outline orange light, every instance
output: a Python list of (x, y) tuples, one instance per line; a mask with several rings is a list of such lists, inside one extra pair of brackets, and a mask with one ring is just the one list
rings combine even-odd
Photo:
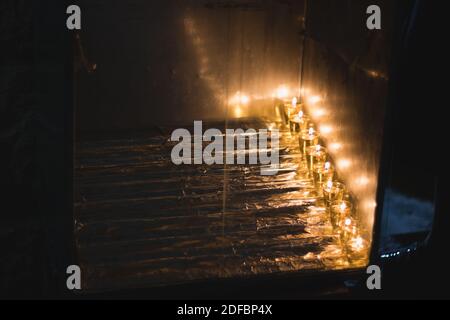
[(310, 89), (308, 88), (302, 88), (300, 91), (301, 95), (304, 96), (308, 95), (310, 93)]
[(234, 108), (234, 113), (236, 118), (240, 118), (242, 115), (242, 110), (240, 106), (239, 105)]
[(308, 98), (308, 102), (310, 105), (314, 105), (318, 103), (322, 100), (320, 96), (312, 96)]
[(319, 108), (314, 110), (311, 113), (312, 117), (318, 119), (326, 115), (327, 113), (325, 109)]
[(279, 99), (286, 99), (289, 95), (289, 90), (287, 86), (283, 85), (282, 85), (278, 87), (276, 91), (276, 97)]
[(364, 176), (360, 176), (360, 177), (356, 179), (356, 184), (360, 186), (366, 186), (370, 183), (370, 179), (368, 177)]
[(328, 148), (329, 148), (329, 150), (336, 152), (342, 149), (343, 147), (341, 143), (335, 142), (336, 143), (331, 143)]
[(350, 226), (352, 223), (352, 219), (348, 218), (344, 221), (345, 226)]
[(248, 104), (250, 100), (248, 96), (244, 95), (243, 94), (240, 98), (240, 100), (241, 104), (246, 105)]
[(364, 249), (365, 247), (365, 241), (361, 236), (357, 236), (359, 237), (354, 238), (351, 240), (351, 244), (352, 248), (356, 251), (360, 251)]
[(294, 109), (297, 105), (298, 100), (297, 99), (295, 96), (292, 100), (292, 107), (294, 107)]
[(235, 105), (248, 105), (250, 101), (249, 95), (248, 97), (247, 95), (240, 93), (242, 92), (237, 92), (230, 100), (230, 104)]
[(337, 161), (337, 166), (342, 170), (344, 170), (350, 168), (352, 165), (351, 161), (347, 159), (341, 159)]
[(333, 132), (333, 128), (331, 126), (327, 125), (322, 125), (319, 127), (321, 134), (326, 135), (331, 134)]
[(328, 180), (326, 185), (327, 187), (327, 189), (331, 190), (333, 186), (333, 181), (329, 180)]

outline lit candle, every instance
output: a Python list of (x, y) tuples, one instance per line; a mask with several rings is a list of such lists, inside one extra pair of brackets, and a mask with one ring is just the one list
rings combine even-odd
[(323, 184), (323, 193), (324, 199), (327, 205), (329, 206), (335, 201), (339, 200), (343, 200), (344, 190), (345, 192), (345, 187), (342, 183), (330, 180), (329, 180)]
[(353, 252), (359, 252), (363, 251), (366, 247), (367, 242), (363, 237), (358, 235), (350, 239), (348, 245), (349, 243), (350, 248), (352, 251)]
[(313, 177), (314, 181), (319, 188), (323, 185), (324, 181), (329, 181), (333, 179), (334, 173), (334, 169), (331, 164), (330, 162), (320, 163), (321, 162), (314, 164), (313, 173)]
[(298, 111), (297, 108), (298, 108), (297, 103), (297, 98), (294, 97), (291, 102), (284, 101), (283, 105), (284, 115), (285, 113), (285, 118), (287, 121), (287, 123), (291, 129), (292, 132), (291, 123), (291, 118), (295, 117)]
[(307, 148), (318, 144), (319, 142), (319, 135), (313, 127), (309, 127), (307, 131), (302, 133), (300, 139), (300, 146), (302, 149), (303, 155), (306, 155), (306, 152)]
[(292, 107), (295, 109), (297, 105), (297, 103), (298, 101), (296, 97), (293, 97), (292, 102)]
[(308, 147), (306, 150), (306, 154), (307, 162), (309, 170), (313, 170), (315, 164), (325, 162), (327, 159), (327, 149), (320, 145), (316, 145), (314, 146)]
[(310, 120), (309, 117), (304, 114), (303, 111), (299, 111), (299, 112), (292, 116), (290, 120), (290, 126), (291, 132), (295, 132), (297, 133), (306, 130)]
[(369, 249), (369, 242), (360, 235), (356, 234), (346, 242), (346, 249), (348, 261), (352, 264), (366, 264), (368, 259)]
[(345, 212), (340, 218), (338, 225), (342, 243), (344, 244), (348, 242), (350, 238), (351, 239), (359, 235), (359, 228), (356, 220), (351, 216), (353, 212)]
[(290, 89), (285, 85), (280, 85), (276, 90), (276, 97), (280, 100), (286, 100), (286, 98), (288, 98)]
[(367, 258), (369, 249), (369, 242), (361, 235), (361, 231), (355, 219), (349, 216), (342, 219), (341, 218), (340, 227), (341, 242), (346, 252), (349, 262), (356, 260), (363, 260)]
[[(340, 224), (343, 224), (345, 228), (345, 222), (349, 222), (344, 220), (346, 219), (350, 219), (352, 212), (352, 205), (350, 202), (346, 201), (334, 201), (331, 206), (330, 211), (330, 219), (334, 229), (336, 229), (342, 225)], [(343, 223), (341, 222), (344, 221)]]

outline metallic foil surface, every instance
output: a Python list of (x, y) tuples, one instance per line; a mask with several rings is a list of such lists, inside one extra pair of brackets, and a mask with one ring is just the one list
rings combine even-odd
[[(227, 124), (227, 128), (245, 129), (280, 128), (280, 169), (275, 176), (261, 176), (260, 165), (173, 165), (170, 155), (175, 142), (169, 141), (173, 128), (161, 127), (151, 133), (116, 139), (101, 139), (86, 141), (78, 144), (76, 152), (75, 204), (76, 238), (79, 257), (84, 274), (84, 288), (95, 290), (160, 286), (209, 279), (232, 278), (292, 272), (312, 272), (353, 268), (359, 266), (347, 260), (337, 235), (333, 232), (328, 213), (308, 173), (307, 165), (302, 159), (298, 139), (282, 124), (263, 120), (242, 119)], [(204, 123), (204, 128), (226, 128), (224, 123)]]

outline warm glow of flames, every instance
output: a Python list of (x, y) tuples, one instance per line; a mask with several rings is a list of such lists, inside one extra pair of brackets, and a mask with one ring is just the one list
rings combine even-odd
[(240, 103), (244, 105), (247, 105), (249, 103), (250, 99), (248, 96), (244, 95), (243, 94), (240, 98)]
[(278, 87), (276, 91), (276, 97), (279, 99), (286, 99), (289, 95), (289, 88), (287, 86), (283, 85), (282, 85)]
[(318, 119), (326, 115), (327, 113), (325, 109), (319, 108), (318, 109), (312, 110), (311, 114), (313, 118)]
[(310, 127), (312, 128), (309, 128), (308, 133), (311, 137), (312, 136), (316, 133), (315, 132), (314, 128)]
[(333, 181), (329, 180), (326, 185), (329, 190), (331, 190), (333, 186)]
[(368, 177), (364, 176), (361, 176), (356, 179), (356, 184), (359, 186), (366, 186), (370, 183), (370, 179)]
[(308, 95), (310, 93), (310, 89), (308, 88), (302, 88), (300, 91), (301, 95), (304, 96)]
[(352, 162), (348, 159), (341, 159), (337, 161), (337, 165), (339, 168), (339, 169), (343, 170), (348, 169), (352, 166)]
[(330, 148), (328, 149), (334, 152), (338, 152), (336, 151), (342, 150), (343, 147), (341, 143), (335, 142), (336, 143), (331, 143), (328, 148)]
[(297, 105), (298, 100), (297, 99), (295, 96), (292, 100), (292, 107), (294, 107), (294, 109)]
[(307, 99), (309, 100), (307, 100), (310, 105), (314, 105), (320, 102), (322, 101), (320, 100), (322, 100), (320, 96), (312, 96)]
[(330, 162), (326, 162), (324, 166), (325, 167), (325, 171), (326, 169), (327, 171), (331, 169), (331, 163)]
[(242, 115), (242, 110), (240, 106), (238, 104), (234, 109), (234, 114), (236, 118), (240, 118)]
[(352, 219), (348, 218), (344, 221), (345, 226), (350, 226), (352, 223)]
[(242, 92), (237, 92), (230, 100), (230, 104), (233, 105), (248, 105), (250, 101), (249, 95), (248, 97), (247, 95), (240, 93)]
[(331, 134), (333, 132), (333, 128), (331, 126), (327, 125), (321, 125), (319, 128), (319, 129), (321, 133), (321, 134), (326, 135)]
[(377, 202), (371, 199), (368, 199), (363, 202), (363, 207), (367, 209), (368, 210), (374, 210), (376, 208), (377, 204)]
[(354, 250), (359, 251), (363, 250), (365, 247), (364, 243), (365, 243), (364, 239), (360, 236), (357, 237), (352, 239), (351, 241), (351, 245)]
[(340, 205), (340, 209), (342, 212), (346, 210), (347, 206), (345, 202), (342, 202)]

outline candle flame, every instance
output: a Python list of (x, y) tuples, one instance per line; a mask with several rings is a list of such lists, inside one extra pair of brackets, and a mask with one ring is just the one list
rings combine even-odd
[(238, 91), (231, 99), (230, 102), (230, 104), (235, 105), (248, 105), (248, 104), (250, 101), (250, 97)]
[(340, 205), (340, 209), (341, 211), (345, 211), (347, 207), (346, 203), (344, 202), (343, 201)]
[(357, 237), (352, 239), (351, 241), (352, 245), (355, 250), (360, 250), (364, 249), (364, 239), (360, 236)]
[(248, 104), (250, 99), (249, 98), (248, 96), (244, 95), (242, 95), (240, 99), (240, 101), (243, 105), (247, 105)]
[(330, 170), (331, 166), (331, 163), (330, 162), (326, 162), (324, 166), (325, 168), (325, 170)]
[(350, 226), (352, 224), (352, 220), (350, 218), (346, 218), (344, 222), (345, 226)]
[(312, 128), (309, 128), (308, 133), (310, 136), (313, 136), (315, 132), (314, 128), (310, 127)]
[(332, 189), (333, 185), (333, 181), (329, 180), (327, 183), (327, 187), (328, 189)]
[(276, 95), (278, 99), (284, 99), (288, 97), (289, 93), (289, 90), (286, 85), (282, 85), (278, 87), (276, 91)]

